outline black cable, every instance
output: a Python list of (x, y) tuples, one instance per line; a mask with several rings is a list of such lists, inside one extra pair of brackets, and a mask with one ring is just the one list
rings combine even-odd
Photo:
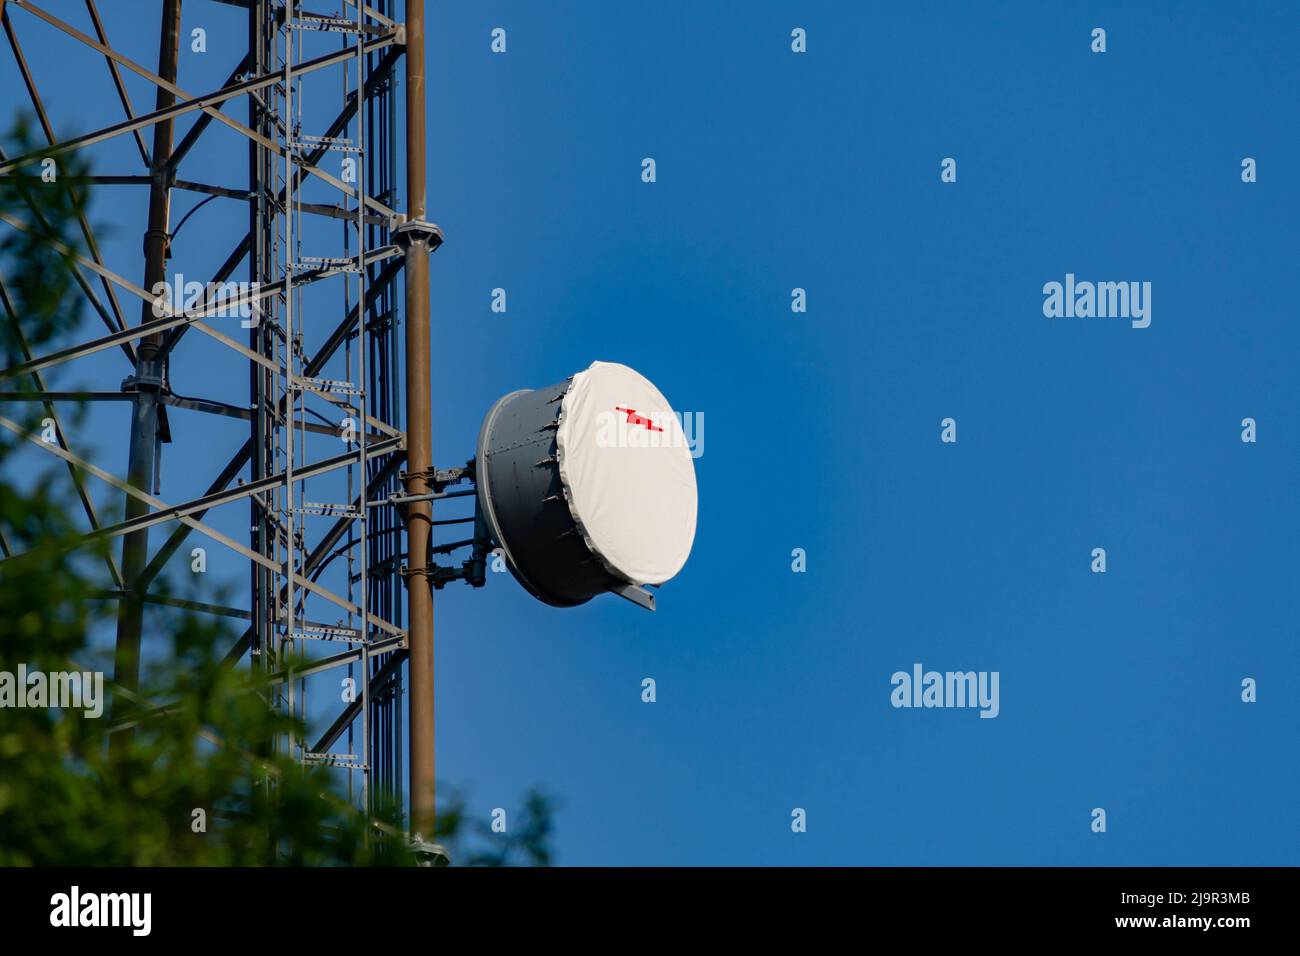
[(215, 195), (210, 195), (195, 205), (180, 221), (172, 232), (169, 241), (174, 239), (184, 224), (192, 215), (209, 202), (219, 197)]

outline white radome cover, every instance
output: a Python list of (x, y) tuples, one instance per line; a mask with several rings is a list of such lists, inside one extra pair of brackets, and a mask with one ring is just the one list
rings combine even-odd
[(556, 440), (558, 465), (570, 511), (587, 545), (610, 572), (635, 584), (661, 584), (678, 573), (689, 556), (696, 529), (698, 499), (693, 459), (680, 423), (666, 399), (652, 383), (631, 368), (617, 363), (594, 362), (588, 369), (575, 375), (562, 401)]

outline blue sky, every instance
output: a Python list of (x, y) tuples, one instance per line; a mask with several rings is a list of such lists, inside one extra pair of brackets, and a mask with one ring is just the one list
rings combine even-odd
[[(1116, 4), (530, 3), (430, 4), (429, 211), (448, 239), (432, 260), (435, 461), (446, 467), (469, 458), (483, 412), (503, 392), (553, 383), (597, 359), (632, 364), (683, 410), (704, 414), (699, 529), (693, 556), (650, 615), (612, 596), (563, 612), (540, 605), (502, 574), (481, 591), (452, 586), (436, 600), (439, 777), (467, 786), (476, 810), (513, 805), (535, 783), (560, 796), (556, 861), (566, 864), (1298, 864), (1296, 635), (1298, 264), (1295, 252), (1299, 16), (1293, 4)], [(111, 88), (93, 55), (58, 65), (71, 43), (19, 10), (13, 16), (61, 133), (80, 132), (117, 118)], [(163, 467), (163, 499), (193, 498), (244, 438), (241, 426), (176, 413)], [(1000, 672), (1000, 714), (890, 707), (891, 675), (920, 661), (927, 669)], [(1087, 280), (1151, 282), (1153, 322), (1044, 317), (1042, 285), (1070, 273)], [(242, 53), (239, 10), (191, 2), (184, 24), (209, 29), (208, 54), (182, 57), (181, 85), (192, 93), (217, 87)], [(191, 333), (173, 363), (178, 391), (244, 402), (244, 368)], [(240, 207), (213, 202), (178, 237), (173, 267), (206, 277), (238, 236)], [(139, 189), (105, 187), (94, 218), (115, 225), (109, 260), (135, 279), (145, 202)], [(246, 154), (233, 133), (218, 128), (188, 176), (241, 184)], [(106, 466), (125, 472), (126, 408), (96, 408), (84, 434)], [(119, 6), (154, 22), (157, 3), (123, 0), (106, 16), (115, 43), (152, 65), (157, 43), (128, 36)], [(120, 353), (105, 353), (60, 380), (113, 388), (125, 373)], [(100, 172), (139, 166), (126, 139), (95, 153)], [(10, 56), (0, 57), (5, 104), (23, 102)], [(240, 505), (212, 523), (242, 538), (248, 512)], [(47, 0), (46, 7), (84, 28), (82, 4)], [(240, 563), (219, 558), (213, 574), (238, 587)], [(489, 52), (491, 28), (507, 29), (507, 54)], [(492, 288), (507, 289), (509, 313), (490, 312)], [(790, 52), (792, 28), (807, 29), (807, 54)], [(1258, 183), (1241, 182), (1242, 158), (1258, 160)], [(807, 289), (807, 313), (790, 312), (792, 288)], [(939, 182), (944, 157), (957, 159), (957, 183)], [(1258, 703), (1240, 701), (1244, 677), (1258, 680)], [(1258, 442), (1240, 441), (1242, 418), (1257, 419)], [(1107, 833), (1090, 832), (1092, 808), (1106, 808)], [(1092, 28), (1107, 29), (1107, 52), (1090, 52)], [(957, 420), (957, 443), (939, 441), (943, 418)], [(1107, 549), (1107, 573), (1089, 572), (1095, 547)], [(807, 810), (807, 833), (791, 832), (792, 808)], [(806, 549), (807, 572), (791, 573), (791, 549)], [(657, 160), (657, 183), (640, 181), (645, 156)], [(642, 678), (657, 681), (657, 702), (641, 702)]]

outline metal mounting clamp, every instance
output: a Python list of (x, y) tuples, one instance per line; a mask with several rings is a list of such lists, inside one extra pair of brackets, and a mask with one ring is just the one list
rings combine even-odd
[(426, 867), (441, 867), (450, 865), (450, 855), (444, 846), (425, 839), (419, 832), (411, 834), (409, 846), (417, 860), (417, 866)]
[(655, 596), (643, 587), (630, 584), (612, 586), (611, 592), (620, 596), (652, 612), (656, 609)]
[(392, 238), (397, 245), (405, 249), (414, 243), (424, 242), (432, 252), (444, 242), (443, 232), (437, 225), (421, 219), (404, 221), (392, 229)]

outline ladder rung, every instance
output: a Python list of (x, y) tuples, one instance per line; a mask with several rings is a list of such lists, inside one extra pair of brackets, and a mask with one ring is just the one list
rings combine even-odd
[(313, 136), (304, 135), (298, 139), (289, 143), (290, 148), (326, 149), (332, 151), (358, 154), (362, 153), (362, 149), (354, 144), (348, 139), (335, 137)]
[(301, 506), (295, 507), (292, 513), (316, 516), (330, 516), (359, 518), (361, 515), (359, 510), (353, 506), (345, 504), (303, 502)]
[(339, 755), (324, 753), (304, 752), (302, 756), (303, 761), (317, 764), (319, 765), (367, 771), (369, 766), (356, 760), (354, 755)]
[(349, 33), (359, 32), (368, 34), (382, 32), (381, 28), (368, 24), (358, 25), (357, 21), (349, 18), (302, 15), (290, 22), (291, 29)]
[(352, 643), (363, 643), (359, 630), (354, 628), (321, 626), (309, 626), (304, 627), (300, 630), (295, 630), (292, 634), (293, 639), (312, 640), (337, 641)]
[(333, 269), (337, 271), (359, 273), (360, 269), (355, 258), (347, 257), (324, 257), (304, 256), (297, 262), (290, 265), (296, 271), (312, 271), (326, 269)]
[(359, 395), (361, 391), (355, 384), (348, 381), (308, 377), (299, 377), (294, 380), (294, 384), (301, 389), (338, 394), (344, 394)]

